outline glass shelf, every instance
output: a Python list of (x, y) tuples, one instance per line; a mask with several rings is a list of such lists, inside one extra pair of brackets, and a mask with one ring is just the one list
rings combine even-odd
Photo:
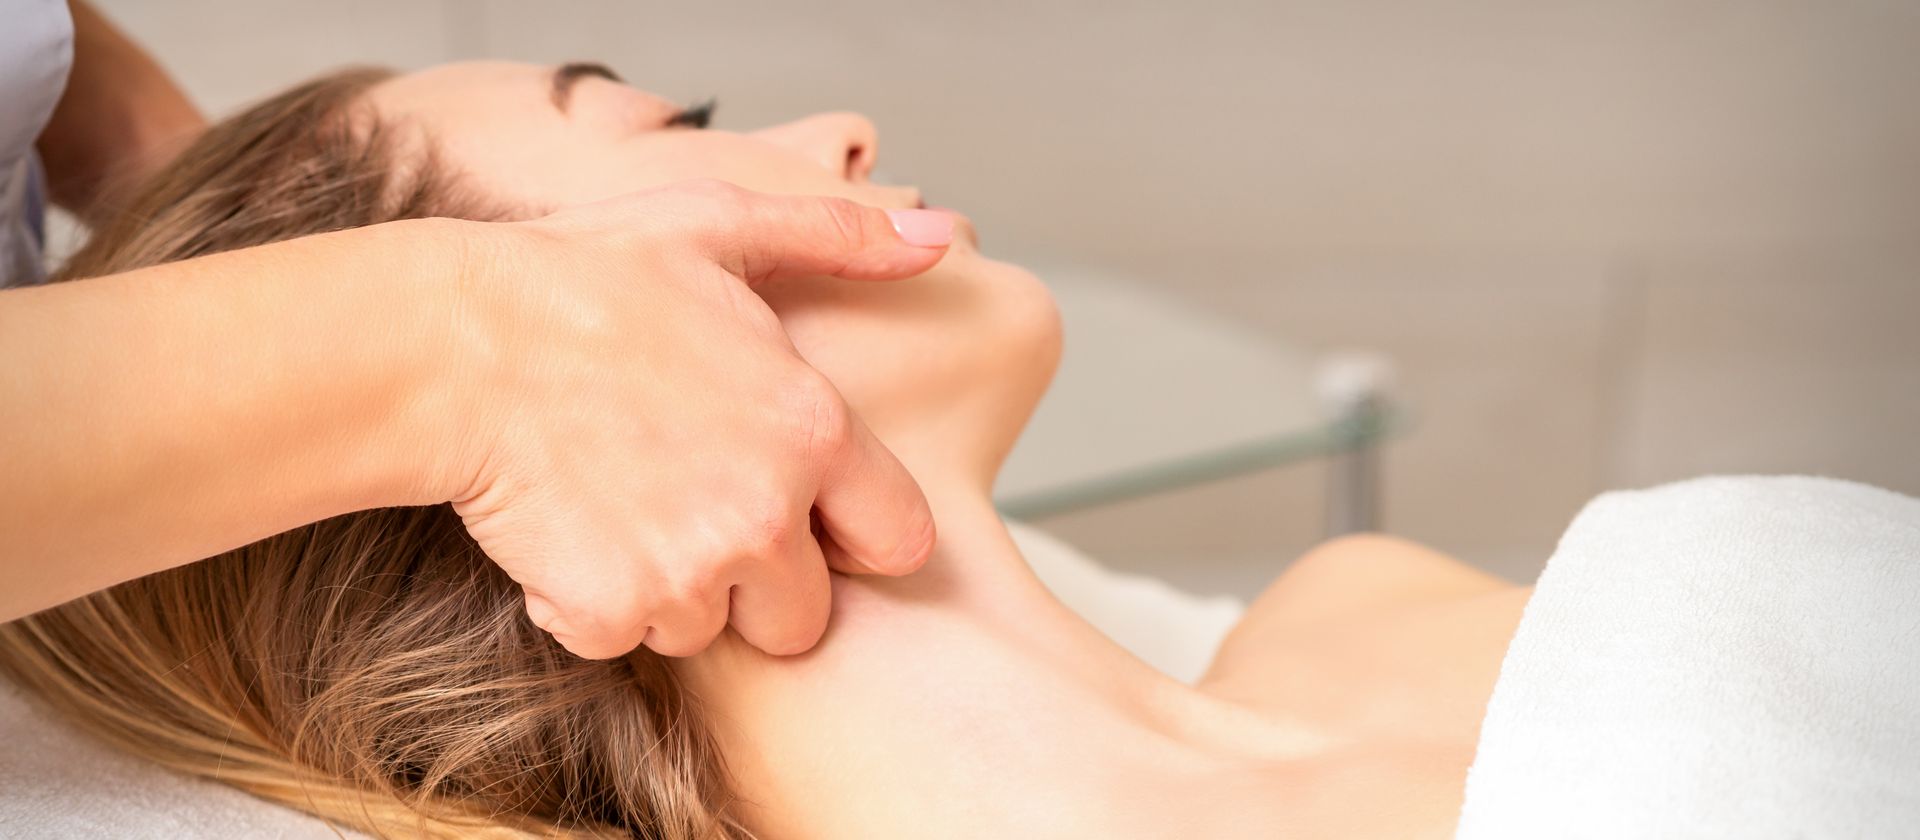
[[(1044, 272), (1059, 303), (1067, 339), (1056, 381), (1008, 461), (996, 489), (996, 502), (1005, 515), (1021, 519), (1043, 518), (1315, 458), (1355, 456), (1351, 469), (1372, 470), (1365, 453), (1405, 424), (1405, 415), (1386, 400), (1384, 364), (1370, 360), (1355, 366), (1352, 356), (1315, 355), (1181, 302), (1144, 285), (1059, 272)], [(1331, 504), (1365, 513), (1372, 509), (1372, 476), (1359, 474), (1336, 478), (1336, 492), (1368, 495)]]

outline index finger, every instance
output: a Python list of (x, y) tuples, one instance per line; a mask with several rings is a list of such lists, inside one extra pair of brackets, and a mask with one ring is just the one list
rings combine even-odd
[(909, 472), (857, 417), (850, 417), (846, 443), (839, 449), (835, 462), (827, 464), (815, 504), (823, 527), (837, 550), (827, 552), (828, 563), (840, 572), (903, 575), (918, 569), (929, 557), (936, 538), (935, 524), (925, 496)]

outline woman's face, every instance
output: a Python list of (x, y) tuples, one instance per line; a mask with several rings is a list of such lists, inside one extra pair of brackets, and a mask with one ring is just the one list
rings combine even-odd
[[(551, 67), (499, 62), (449, 64), (390, 80), (372, 91), (371, 101), (385, 123), (423, 129), (447, 166), (489, 197), (535, 214), (688, 179), (713, 177), (763, 192), (839, 196), (886, 209), (924, 206), (917, 189), (870, 182), (878, 147), (876, 130), (867, 119), (851, 113), (821, 114), (744, 133), (692, 127), (679, 105), (617, 81), (594, 66)], [(826, 279), (799, 281), (761, 289), (805, 358), (831, 378), (870, 426), (912, 467), (938, 460), (989, 481), (1051, 376), (1060, 343), (1057, 316), (1045, 288), (1025, 270), (981, 257), (964, 219), (951, 252), (928, 274), (898, 283), (863, 283)]]

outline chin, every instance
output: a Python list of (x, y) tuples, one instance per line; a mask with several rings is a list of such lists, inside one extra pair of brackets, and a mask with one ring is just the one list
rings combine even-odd
[(1034, 274), (1019, 266), (989, 259), (962, 245), (924, 276), (894, 283), (863, 284), (820, 277), (761, 289), (804, 358), (829, 378), (878, 437), (912, 466), (960, 471), (987, 481), (996, 473), (1051, 381), (1061, 354), (1062, 331), (1059, 310), (1049, 290)]
[[(1000, 288), (1005, 310), (999, 321), (1002, 340), (1009, 349), (1016, 351), (1021, 375), (1030, 382), (1032, 403), (1036, 403), (1049, 385), (1060, 360), (1063, 344), (1063, 328), (1059, 308), (1050, 290), (1037, 276), (1023, 267), (993, 260), (982, 260), (991, 267), (991, 272)], [(1029, 414), (1034, 405), (1027, 405)]]
[(990, 360), (994, 379), (992, 416), (979, 418), (992, 439), (985, 441), (987, 476), (990, 480), (998, 471), (1049, 386), (1059, 363), (1063, 344), (1063, 329), (1058, 305), (1047, 286), (1032, 272), (1013, 264), (984, 259), (983, 277), (994, 286)]

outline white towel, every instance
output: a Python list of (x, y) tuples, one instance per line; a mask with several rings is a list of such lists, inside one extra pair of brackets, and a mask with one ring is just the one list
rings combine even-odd
[(1797, 477), (1705, 479), (1597, 498), (1577, 517), (1544, 571), (1503, 664), (1468, 781), (1457, 840), (1537, 840), (1541, 838), (1920, 838), (1920, 500), (1842, 481)]
[(80, 838), (257, 838), (289, 840), (340, 840), (363, 835), (334, 829), (312, 817), (260, 800), (233, 788), (180, 775), (112, 749), (78, 732), (5, 680), (0, 680), (0, 769), (0, 837), (21, 840)]

